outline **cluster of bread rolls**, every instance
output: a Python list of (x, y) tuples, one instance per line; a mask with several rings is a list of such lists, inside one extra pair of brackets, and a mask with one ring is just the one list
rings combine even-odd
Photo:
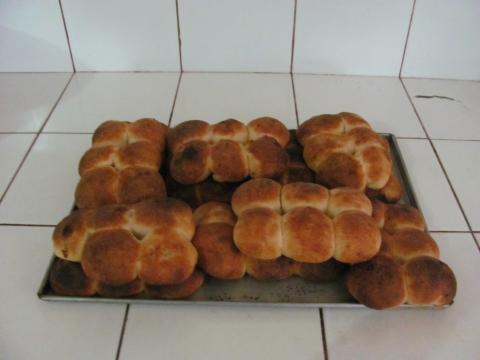
[(79, 165), (79, 173), (81, 177), (75, 192), (75, 200), (77, 208), (93, 208), (110, 204), (125, 204), (134, 203), (152, 197), (166, 195), (165, 186), (163, 179), (159, 172), (164, 154), (166, 139), (167, 127), (159, 121), (152, 119), (140, 119), (134, 122), (120, 121), (106, 121), (97, 128), (93, 135), (91, 148), (83, 156)]
[(248, 177), (276, 177), (282, 175), (286, 169), (287, 157), (284, 148), (289, 141), (289, 131), (280, 121), (269, 117), (263, 117), (251, 121), (246, 125), (236, 119), (228, 119), (212, 125), (200, 120), (193, 120), (184, 122), (171, 129), (168, 133), (168, 146), (172, 156), (169, 167), (171, 176), (178, 182), (182, 184), (194, 184), (202, 181), (211, 175), (216, 182), (239, 182)]
[(188, 280), (193, 274), (197, 260), (197, 252), (191, 241), (195, 232), (195, 225), (190, 207), (181, 201), (173, 198), (154, 198), (132, 205), (111, 205), (93, 209), (83, 209), (75, 211), (65, 218), (56, 226), (53, 236), (54, 252), (58, 258), (72, 262), (79, 262), (86, 276), (99, 286), (125, 286), (139, 280), (151, 287), (180, 284)]
[[(327, 114), (315, 116), (302, 123), (297, 132), (297, 138), (304, 147), (304, 158), (308, 166), (316, 172), (317, 182), (330, 187), (348, 186), (362, 190), (368, 188), (376, 190), (384, 188), (392, 177), (392, 161), (390, 155), (388, 142), (381, 136), (372, 130), (368, 122), (356, 114), (343, 112), (338, 114)], [(391, 179), (390, 192), (396, 184)], [(397, 191), (402, 188), (394, 187)]]
[(198, 266), (207, 274), (217, 279), (230, 280), (242, 278), (247, 274), (258, 280), (282, 280), (294, 275), (313, 281), (331, 281), (336, 279), (345, 271), (346, 266), (332, 259), (320, 264), (301, 263), (283, 256), (269, 260), (263, 260), (250, 257), (242, 253), (235, 245), (233, 236), (236, 217), (228, 204), (219, 202), (208, 202), (197, 208), (194, 212), (194, 218), (197, 225), (196, 233), (192, 242), (198, 253)]
[(451, 304), (456, 293), (456, 281), (453, 272), (446, 264), (439, 260), (439, 250), (437, 244), (425, 230), (425, 224), (419, 210), (406, 205), (387, 205), (375, 200), (374, 205), (374, 217), (382, 230), (382, 246), (378, 255), (369, 261), (354, 265), (348, 270), (346, 283), (348, 290), (357, 301), (369, 307), (376, 309), (383, 309), (395, 307), (405, 303), (417, 305), (434, 305), (439, 306)]
[(297, 182), (282, 186), (274, 180), (261, 178), (251, 180), (239, 186), (232, 196), (232, 208), (238, 218), (234, 228), (234, 241), (239, 250), (248, 256), (262, 260), (276, 259), (282, 255), (297, 261), (309, 263), (321, 263), (333, 258), (340, 262), (352, 264), (368, 260), (378, 253), (381, 243), (380, 230), (371, 216), (372, 212), (371, 202), (361, 191), (347, 187), (328, 190), (319, 184)]

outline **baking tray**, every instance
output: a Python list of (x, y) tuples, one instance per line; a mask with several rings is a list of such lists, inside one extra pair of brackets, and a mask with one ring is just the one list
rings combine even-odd
[[(92, 297), (68, 296), (55, 295), (49, 285), (48, 276), (55, 257), (52, 257), (41, 284), (37, 295), (41, 300), (54, 301), (89, 302), (135, 304), (143, 303), (156, 304), (181, 304), (264, 305), (306, 307), (361, 308), (366, 307), (354, 300), (343, 285), (343, 279), (330, 283), (314, 283), (295, 277), (279, 281), (259, 281), (247, 276), (238, 280), (219, 280), (206, 276), (204, 284), (201, 289), (188, 299), (180, 300), (166, 300), (152, 299), (143, 294), (127, 298), (109, 298), (96, 296)], [(393, 160), (393, 171), (401, 182), (404, 192), (400, 203), (408, 204), (417, 208), (421, 211), (395, 136), (391, 134), (381, 134), (388, 140)], [(401, 308), (417, 308), (420, 306), (402, 305)], [(429, 308), (433, 306), (423, 306)]]

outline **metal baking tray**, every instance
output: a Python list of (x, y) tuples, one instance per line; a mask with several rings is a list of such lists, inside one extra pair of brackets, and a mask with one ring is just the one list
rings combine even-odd
[[(43, 300), (52, 301), (87, 302), (117, 303), (132, 304), (142, 303), (159, 304), (184, 304), (263, 305), (309, 307), (325, 307), (340, 308), (344, 307), (361, 308), (366, 307), (357, 302), (352, 298), (343, 284), (343, 279), (330, 283), (314, 283), (295, 277), (279, 281), (258, 281), (248, 276), (238, 280), (219, 280), (206, 276), (204, 284), (201, 289), (188, 299), (180, 300), (166, 300), (152, 299), (143, 294), (127, 298), (108, 298), (96, 296), (92, 297), (66, 296), (56, 295), (49, 286), (48, 276), (55, 257), (52, 257), (38, 291), (38, 297)], [(404, 192), (400, 203), (408, 204), (417, 208), (421, 211), (395, 136), (391, 134), (381, 134), (388, 140), (393, 160), (395, 174), (401, 182)], [(403, 305), (401, 307), (417, 308), (419, 306)]]

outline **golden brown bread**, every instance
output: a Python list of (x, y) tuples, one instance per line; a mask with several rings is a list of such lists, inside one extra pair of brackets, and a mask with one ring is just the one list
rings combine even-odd
[(77, 208), (95, 208), (110, 204), (127, 203), (134, 203), (152, 196), (165, 196), (165, 185), (161, 176), (158, 172), (161, 166), (164, 153), (166, 130), (165, 125), (153, 119), (140, 119), (132, 123), (121, 121), (108, 121), (101, 124), (95, 132), (92, 138), (92, 147), (84, 153), (79, 164), (79, 173), (81, 177), (75, 192), (75, 200)]
[(280, 212), (281, 204), (281, 192), (282, 186), (274, 180), (268, 179), (260, 178), (258, 179), (253, 179), (246, 182), (239, 186), (233, 193), (231, 202), (233, 211), (238, 216), (245, 211), (252, 208), (263, 207), (269, 208), (277, 212)]
[(174, 232), (166, 233), (157, 231), (143, 239), (139, 259), (140, 266), (139, 273), (139, 277), (147, 283), (156, 285), (175, 284), (185, 281), (192, 273), (197, 262), (198, 255), (196, 250), (190, 241), (179, 236)]
[(77, 262), (68, 261), (56, 258), (54, 262), (49, 275), (49, 285), (56, 294), (70, 296), (93, 296), (96, 292), (97, 282), (87, 277), (82, 270), (81, 265)]
[(439, 260), (428, 256), (419, 256), (410, 260), (404, 265), (405, 279), (408, 296), (407, 302), (410, 304), (421, 305), (434, 305), (439, 306), (451, 304), (456, 294), (456, 288), (457, 286), (455, 277), (451, 269), (446, 264)]
[(372, 217), (375, 221), (379, 228), (383, 228), (384, 226), (385, 221), (386, 213), (388, 209), (388, 205), (378, 200), (373, 200), (372, 203)]
[(352, 210), (356, 210), (364, 213), (368, 215), (372, 215), (372, 206), (371, 201), (367, 198), (365, 194), (359, 190), (354, 188), (344, 187), (329, 190), (330, 195), (328, 203), (328, 207), (326, 210), (328, 215), (333, 218), (342, 212)]
[(210, 223), (197, 226), (196, 232), (192, 242), (198, 252), (198, 265), (204, 272), (213, 277), (221, 279), (237, 279), (244, 276), (246, 268), (245, 256), (235, 246), (233, 240), (233, 226), (225, 223)]
[(372, 218), (364, 213), (357, 211), (347, 211), (341, 213), (334, 218), (333, 223), (335, 231), (335, 249), (334, 258), (338, 261), (352, 264), (368, 260), (375, 256), (379, 252), (381, 244), (381, 235), (378, 227)]
[(305, 207), (307, 206), (316, 208), (322, 212), (326, 211), (329, 200), (329, 192), (327, 189), (320, 185), (312, 183), (297, 182), (281, 186), (281, 206), (283, 211), (286, 212), (298, 207)]
[(144, 285), (143, 281), (138, 278), (131, 282), (121, 285), (115, 286), (99, 282), (97, 286), (97, 292), (100, 296), (110, 298), (119, 298), (130, 297), (136, 295), (140, 293), (144, 290)]
[[(363, 191), (367, 188), (372, 189), (384, 189), (392, 174), (392, 162), (387, 140), (372, 130), (366, 120), (356, 114), (343, 112), (335, 115), (328, 114), (316, 116), (302, 123), (297, 132), (297, 137), (304, 147), (303, 157), (308, 166), (316, 172), (316, 182), (331, 188), (345, 186), (353, 187)], [(391, 200), (402, 197), (397, 193), (402, 190), (393, 183), (386, 189)]]
[(283, 222), (282, 226), (283, 232), (282, 254), (297, 261), (312, 263), (318, 263), (326, 261), (333, 256), (336, 247), (332, 222), (322, 211), (312, 207), (297, 207), (287, 212), (283, 217)]
[(406, 205), (395, 204), (395, 205), (389, 205), (385, 215), (384, 229), (389, 233), (393, 233), (402, 229), (407, 228), (414, 228), (423, 231), (425, 230), (425, 223), (421, 214), (419, 210), (410, 206)]
[(384, 255), (379, 255), (370, 260), (353, 266), (347, 272), (346, 283), (349, 292), (357, 301), (371, 308), (380, 310), (395, 307), (404, 303), (407, 299), (407, 290), (401, 265), (396, 262), (392, 257)]
[(234, 243), (241, 252), (248, 256), (264, 260), (275, 259), (281, 255), (282, 247), (282, 218), (279, 213), (269, 208), (258, 207), (243, 211), (239, 217), (234, 229)]
[(76, 210), (66, 217), (55, 227), (52, 238), (53, 240), (54, 253), (59, 257), (63, 259), (77, 262), (80, 261), (83, 251), (85, 243), (89, 234), (91, 212), (84, 210)]
[(382, 238), (383, 241), (387, 246), (390, 252), (396, 259), (400, 263), (408, 262), (409, 260), (419, 256), (428, 256), (436, 258), (439, 258), (439, 249), (437, 244), (429, 234), (423, 231), (416, 229), (403, 229), (393, 234), (389, 234), (385, 232)]
[(247, 156), (242, 145), (238, 142), (230, 140), (220, 140), (214, 144), (211, 149), (211, 170), (213, 174), (213, 180), (220, 182), (237, 182), (246, 178), (249, 174), (249, 169), (247, 160)]
[(366, 191), (367, 196), (373, 198), (377, 198), (383, 201), (390, 203), (395, 203), (401, 200), (403, 193), (402, 185), (397, 177), (393, 174), (392, 174), (384, 187), (380, 189), (373, 189), (367, 188)]
[(290, 136), (289, 132), (281, 122), (273, 118), (265, 117), (256, 119), (245, 125), (234, 119), (228, 119), (214, 125), (198, 120), (187, 121), (178, 125), (169, 131), (168, 136), (169, 148), (172, 154), (170, 165), (171, 176), (178, 182), (184, 184), (195, 184), (204, 180), (212, 174), (214, 180), (222, 182), (236, 182), (241, 181), (249, 176), (275, 178), (280, 176), (286, 171), (288, 158), (284, 147), (289, 141)]
[(290, 135), (288, 130), (283, 123), (276, 119), (271, 117), (260, 117), (249, 122), (247, 126), (248, 130), (248, 134), (249, 140), (253, 141), (261, 138), (265, 136), (270, 137), (274, 139), (279, 143), (281, 147), (285, 147), (288, 143), (290, 139)]
[(93, 233), (85, 244), (81, 262), (82, 267), (85, 273), (88, 277), (101, 282), (113, 285), (122, 285), (132, 281), (137, 277), (137, 261), (140, 251), (140, 243), (128, 230), (104, 230)]
[(197, 270), (193, 270), (195, 271), (186, 280), (182, 282), (177, 284), (163, 285), (154, 285), (146, 284), (145, 286), (147, 294), (151, 297), (154, 298), (170, 300), (177, 299), (183, 299), (187, 298), (191, 296), (200, 289), (204, 281), (204, 277), (203, 273)]
[(248, 138), (248, 130), (246, 125), (239, 121), (235, 119), (227, 119), (222, 121), (211, 126), (211, 141), (214, 143), (221, 140), (229, 140), (241, 143), (247, 142)]
[(288, 258), (282, 256), (272, 260), (261, 260), (254, 258), (247, 258), (246, 263), (246, 270), (249, 275), (255, 279), (260, 280), (282, 280), (287, 278), (293, 275), (297, 266), (296, 262)]
[(222, 223), (234, 226), (236, 221), (236, 218), (231, 208), (227, 203), (219, 202), (211, 201), (213, 202), (207, 202), (200, 206), (194, 211), (193, 216), (196, 224), (199, 225), (217, 223)]

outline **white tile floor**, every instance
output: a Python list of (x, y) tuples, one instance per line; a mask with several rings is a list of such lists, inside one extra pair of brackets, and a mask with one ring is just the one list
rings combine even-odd
[[(29, 90), (23, 74), (8, 74), (10, 82), (19, 86), (0, 91), (0, 132), (10, 132), (0, 135), (0, 190), (4, 191), (15, 173), (41, 125), (46, 121), (45, 133), (39, 135), (0, 204), (0, 278), (7, 290), (0, 293), (0, 358), (26, 359), (31, 358), (51, 359), (60, 354), (73, 358), (81, 354), (83, 358), (115, 359), (126, 307), (43, 303), (34, 295), (51, 251), (50, 236), (51, 229), (26, 226), (30, 224), (54, 225), (69, 212), (77, 179), (77, 161), (90, 142), (90, 135), (73, 133), (91, 133), (98, 123), (108, 118), (133, 119), (151, 115), (167, 122), (173, 109), (172, 125), (187, 119), (198, 118), (214, 122), (231, 116), (246, 121), (256, 116), (271, 115), (280, 118), (290, 127), (297, 127), (291, 75), (267, 74), (204, 74), (186, 73), (182, 75), (175, 108), (172, 109), (178, 82), (178, 73), (76, 74), (51, 115), (47, 118), (69, 78), (69, 74), (55, 74), (50, 82), (43, 83), (44, 94)], [(330, 359), (358, 358), (419, 359), (457, 358), (468, 359), (480, 358), (477, 329), (480, 317), (476, 301), (480, 294), (477, 276), (480, 265), (479, 253), (457, 199), (473, 229), (480, 231), (479, 197), (477, 189), (480, 178), (477, 155), (480, 151), (480, 141), (462, 141), (480, 135), (480, 121), (475, 116), (478, 106), (472, 99), (478, 94), (473, 82), (455, 82), (455, 93), (437, 92), (439, 80), (422, 80), (422, 87), (434, 90), (426, 95), (447, 95), (457, 100), (419, 99), (411, 89), (413, 81), (407, 80), (407, 88), (428, 134), (452, 140), (434, 140), (432, 147), (399, 80), (394, 78), (296, 75), (294, 80), (300, 121), (313, 114), (346, 110), (358, 112), (370, 120), (377, 130), (391, 132), (401, 137), (399, 142), (429, 226), (440, 245), (443, 259), (455, 269), (459, 285), (456, 303), (447, 311), (395, 311), (382, 313), (369, 310), (324, 310), (326, 348)], [(211, 307), (175, 307), (131, 306), (120, 352), (121, 359), (162, 357), (187, 359), (200, 357), (219, 358), (277, 358), (320, 359), (324, 356), (322, 330), (318, 309), (298, 309)], [(472, 110), (466, 113), (459, 112), (459, 102)], [(39, 82), (51, 75), (41, 75), (30, 77)], [(452, 185), (444, 175), (444, 168)], [(32, 134), (16, 134), (27, 131)]]

